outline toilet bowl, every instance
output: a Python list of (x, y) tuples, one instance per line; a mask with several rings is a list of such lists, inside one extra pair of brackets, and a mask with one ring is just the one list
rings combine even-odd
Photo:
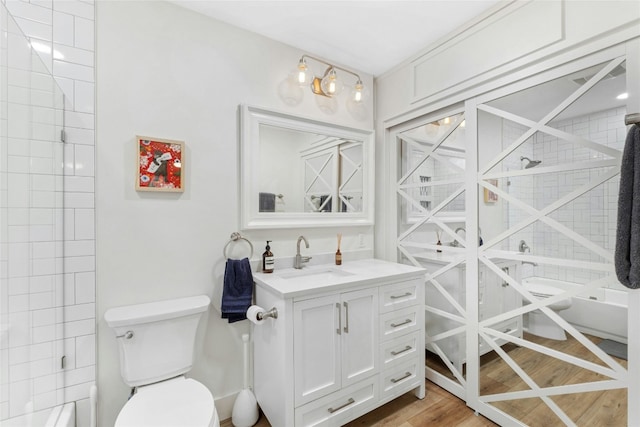
[(119, 413), (115, 423), (115, 427), (152, 426), (168, 426), (219, 427), (219, 422), (212, 395), (204, 385), (194, 380), (180, 377), (154, 384), (137, 388), (137, 393), (131, 397)]
[[(535, 310), (528, 313), (528, 325), (527, 332), (540, 337), (558, 340), (566, 340), (566, 334), (564, 329), (540, 310)], [(535, 298), (543, 299), (558, 295), (564, 292), (562, 289), (525, 279), (522, 284)], [(570, 307), (572, 303), (571, 298), (565, 298), (546, 306), (557, 313)]]
[(125, 383), (134, 389), (134, 393), (121, 410), (115, 422), (115, 427), (219, 427), (219, 421), (212, 394), (205, 385), (184, 375), (192, 368), (197, 328), (203, 313), (207, 311), (210, 301), (207, 296), (192, 297), (113, 308), (105, 311), (105, 321), (114, 330), (119, 347), (121, 375)]

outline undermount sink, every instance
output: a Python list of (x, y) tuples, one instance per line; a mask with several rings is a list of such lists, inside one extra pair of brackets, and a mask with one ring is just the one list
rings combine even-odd
[(333, 280), (344, 277), (353, 275), (354, 274), (343, 270), (326, 267), (324, 268), (304, 268), (296, 271), (279, 274), (279, 277), (283, 279), (289, 279), (312, 278), (315, 280)]

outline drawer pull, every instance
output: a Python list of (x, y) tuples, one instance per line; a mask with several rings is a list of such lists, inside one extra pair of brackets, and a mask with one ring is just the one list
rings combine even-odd
[(345, 302), (343, 303), (345, 310), (345, 320), (346, 318), (344, 329), (343, 327), (343, 331), (346, 333), (349, 333), (349, 307), (347, 302)]
[(403, 295), (392, 295), (391, 294), (390, 299), (396, 299), (411, 296), (412, 294), (411, 292), (407, 292)]
[(413, 348), (411, 346), (407, 345), (404, 349), (397, 351), (390, 351), (391, 355), (395, 356), (410, 350)]
[(349, 398), (349, 400), (344, 404), (336, 408), (328, 408), (328, 412), (331, 413), (333, 413), (342, 409), (356, 402), (355, 401), (353, 398)]
[(412, 320), (410, 319), (406, 319), (404, 322), (398, 323), (397, 324), (391, 323), (390, 326), (394, 328), (408, 324), (412, 322)]
[(341, 335), (342, 321), (342, 311), (339, 303), (336, 303), (336, 308), (338, 312), (338, 327), (336, 331), (338, 335)]
[(412, 375), (410, 371), (409, 373), (408, 370), (402, 377), (395, 379), (391, 379), (392, 384), (393, 383), (396, 383), (401, 381), (411, 376)]

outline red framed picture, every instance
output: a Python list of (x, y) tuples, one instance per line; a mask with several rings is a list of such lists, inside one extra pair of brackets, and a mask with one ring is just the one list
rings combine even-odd
[(184, 192), (184, 162), (183, 158), (184, 154), (184, 142), (180, 141), (142, 136), (137, 136), (137, 158), (136, 191)]

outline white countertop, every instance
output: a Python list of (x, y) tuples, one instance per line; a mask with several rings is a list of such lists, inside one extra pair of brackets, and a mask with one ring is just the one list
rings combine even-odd
[(288, 268), (277, 270), (272, 273), (266, 273), (258, 272), (253, 274), (256, 285), (266, 287), (276, 294), (285, 298), (291, 298), (321, 292), (338, 290), (352, 286), (373, 284), (387, 280), (402, 280), (418, 276), (427, 272), (423, 268), (376, 259), (364, 259), (362, 260), (350, 261), (339, 266), (332, 264), (326, 264), (310, 266), (306, 266), (301, 269)]

